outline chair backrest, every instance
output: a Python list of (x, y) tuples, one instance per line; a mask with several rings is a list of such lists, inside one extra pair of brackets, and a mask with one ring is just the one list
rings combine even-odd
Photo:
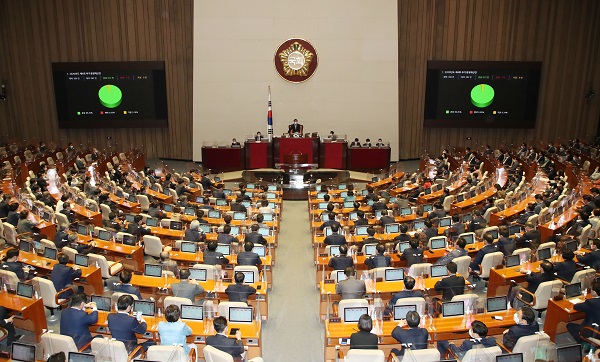
[(478, 297), (478, 295), (473, 293), (469, 293), (467, 294), (457, 295), (453, 296), (451, 301), (453, 302), (458, 301), (464, 301), (464, 307), (466, 311), (469, 307), (471, 307), (476, 306)]
[(234, 274), (239, 271), (240, 272), (253, 272), (253, 276), (254, 280), (255, 283), (259, 282), (259, 276), (258, 267), (254, 266), (243, 265), (241, 266), (235, 266), (234, 269)]
[(489, 224), (490, 220), (490, 215), (498, 211), (497, 207), (494, 206), (487, 209), (483, 216), (483, 217)]
[(177, 202), (178, 200), (178, 196), (175, 190), (171, 188), (168, 189), (168, 190), (170, 194), (173, 198), (174, 202)]
[(74, 262), (75, 258), (75, 255), (79, 252), (75, 249), (68, 247), (63, 247), (61, 251), (62, 253), (66, 254), (71, 262)]
[(344, 299), (339, 302), (338, 310), (338, 314), (341, 318), (342, 322), (344, 321), (344, 310), (347, 308), (368, 307), (368, 301), (365, 299)]
[(45, 248), (56, 249), (58, 249), (57, 248), (54, 242), (50, 240), (46, 239), (41, 239), (40, 242), (41, 246), (45, 249)]
[(502, 354), (501, 348), (497, 346), (492, 347), (484, 348), (473, 348), (466, 353), (461, 360), (461, 362), (495, 362), (498, 355)]
[(369, 270), (369, 273), (373, 279), (382, 278), (384, 281), (385, 279), (385, 270), (389, 269), (393, 269), (395, 268), (387, 267), (379, 267)]
[(411, 265), (407, 272), (409, 276), (415, 277), (419, 276), (423, 274), (430, 274), (432, 264), (430, 263), (418, 263)]
[(114, 164), (118, 166), (120, 163), (119, 158), (117, 156), (113, 156), (113, 158), (112, 159)]
[(56, 302), (56, 296), (57, 292), (54, 286), (53, 282), (48, 279), (37, 277), (32, 279), (34, 287), (38, 292), (43, 301), (44, 306), (51, 308), (57, 308), (60, 306)]
[(583, 247), (587, 245), (589, 236), (592, 230), (592, 225), (586, 225), (582, 230), (580, 236), (580, 246)]
[(145, 195), (137, 195), (137, 200), (140, 204), (141, 210), (144, 211), (148, 211), (150, 203), (148, 197)]
[(434, 236), (436, 237), (431, 237), (428, 242), (427, 246), (430, 250), (431, 248), (432, 240), (436, 241), (439, 240), (444, 240), (444, 241), (447, 246), (447, 237), (445, 236)]
[(165, 307), (169, 306), (170, 305), (175, 305), (179, 307), (180, 309), (182, 304), (186, 305), (193, 304), (191, 300), (187, 298), (169, 296), (164, 298), (164, 302), (163, 303)]
[(152, 235), (145, 235), (143, 236), (144, 246), (144, 254), (152, 256), (156, 258), (159, 258), (162, 251), (163, 247), (161, 240), (157, 237)]
[[(92, 265), (96, 262), (101, 271), (102, 278), (106, 279), (111, 277), (113, 273), (111, 273), (111, 269), (116, 270), (121, 267), (120, 263), (113, 263), (110, 266), (108, 262), (105, 257), (105, 256), (97, 254), (89, 253), (89, 264)], [(111, 268), (115, 266), (116, 269)]]
[(204, 359), (208, 362), (232, 362), (234, 361), (233, 357), (229, 354), (218, 349), (214, 347), (208, 345), (204, 347), (203, 351)]
[(471, 257), (468, 255), (466, 255), (461, 257), (455, 258), (452, 260), (457, 266), (457, 274), (464, 277), (465, 279), (468, 277), (469, 273), (468, 269), (471, 261)]
[(102, 215), (102, 219), (105, 220), (109, 220), (109, 215), (111, 211), (110, 207), (109, 206), (104, 204), (100, 204), (100, 208)]
[(169, 218), (165, 218), (160, 220), (160, 227), (165, 228), (170, 228), (170, 225), (171, 221), (177, 221), (174, 219)]
[[(551, 254), (553, 254), (555, 250), (556, 244), (557, 243), (551, 242), (547, 242), (539, 245), (537, 251), (537, 255), (535, 256), (539, 255), (539, 250), (550, 248), (551, 250)], [(539, 261), (539, 256), (538, 259)]]
[(385, 362), (385, 353), (381, 350), (369, 350), (353, 349), (348, 351), (345, 357), (345, 362)]
[(182, 346), (172, 346), (158, 345), (149, 347), (147, 353), (147, 359), (155, 361), (184, 362), (188, 361), (187, 360), (187, 356)]
[(490, 273), (491, 268), (502, 263), (504, 255), (502, 252), (495, 252), (493, 253), (489, 253), (485, 255), (483, 259), (481, 264), (480, 277), (483, 278), (488, 278)]
[(591, 268), (587, 269), (584, 269), (576, 272), (573, 277), (571, 281), (571, 284), (579, 282), (581, 283), (581, 287), (582, 289), (591, 287), (591, 284), (595, 277), (596, 273), (595, 269)]
[(449, 195), (444, 198), (443, 205), (444, 209), (446, 212), (450, 212), (452, 202), (454, 201), (454, 195)]
[(535, 334), (527, 336), (520, 337), (513, 348), (512, 353), (523, 353), (523, 361), (534, 361), (536, 356), (536, 351), (541, 341), (549, 341), (550, 337), (543, 332), (539, 334)]
[(533, 225), (537, 225), (538, 223), (539, 215), (535, 215), (535, 214), (531, 216), (530, 216), (527, 221), (528, 223), (532, 223)]
[(209, 280), (215, 280), (216, 275), (221, 273), (221, 265), (217, 265), (199, 264), (195, 264), (191, 267), (197, 269), (205, 269), (207, 270), (206, 275), (206, 279)]
[(493, 231), (499, 232), (498, 231), (498, 226), (491, 226), (487, 227), (482, 230), (481, 235), (483, 235), (488, 232)]
[(52, 333), (45, 333), (41, 335), (41, 343), (43, 350), (44, 355), (51, 355), (58, 352), (62, 351), (68, 355), (68, 352), (78, 352), (77, 347), (72, 337), (64, 335)]
[(562, 287), (562, 283), (558, 280), (550, 281), (541, 283), (538, 287), (535, 293), (535, 303), (531, 308), (538, 309), (543, 309), (547, 308), (549, 299), (557, 295)]
[(134, 238), (134, 235), (126, 232), (117, 232), (115, 237), (116, 241), (122, 242), (125, 235), (131, 238)]
[(220, 302), (218, 306), (218, 312), (219, 316), (222, 316), (229, 320), (229, 308), (232, 307), (248, 307), (247, 303), (243, 302)]
[(422, 297), (411, 297), (409, 298), (401, 298), (397, 300), (395, 304), (396, 306), (409, 305), (416, 305), (416, 311), (420, 314), (422, 314), (425, 310), (426, 300)]
[(523, 255), (525, 255), (526, 259), (528, 259), (530, 254), (531, 254), (531, 249), (529, 248), (520, 248), (513, 251), (512, 255), (520, 255), (522, 261), (523, 259)]
[(60, 225), (65, 225), (65, 226), (70, 224), (68, 219), (67, 216), (59, 212), (60, 213), (56, 213), (55, 216), (57, 220), (57, 224)]
[(8, 270), (2, 269), (0, 269), (0, 279), (3, 283), (8, 285), (8, 289), (15, 290), (17, 289), (17, 287), (19, 280), (17, 276), (14, 272)]
[(4, 236), (7, 243), (10, 244), (14, 246), (18, 246), (17, 239), (17, 233), (15, 228), (12, 224), (5, 222), (3, 223), (4, 229)]
[(441, 359), (440, 351), (435, 348), (429, 348), (427, 349), (416, 350), (406, 349), (404, 356), (403, 361), (437, 361)]
[(96, 361), (128, 361), (129, 359), (128, 353), (126, 348), (123, 342), (115, 340), (98, 338), (94, 338), (91, 343), (92, 352), (96, 357)]

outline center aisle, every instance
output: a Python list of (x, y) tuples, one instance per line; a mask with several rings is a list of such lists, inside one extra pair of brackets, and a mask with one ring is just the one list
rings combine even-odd
[(269, 292), (269, 322), (263, 323), (262, 334), (262, 347), (264, 361), (322, 361), (324, 350), (324, 329), (319, 320), (319, 294), (315, 286), (315, 271), (309, 221), (307, 201), (284, 201), (276, 263), (273, 275), (273, 290)]

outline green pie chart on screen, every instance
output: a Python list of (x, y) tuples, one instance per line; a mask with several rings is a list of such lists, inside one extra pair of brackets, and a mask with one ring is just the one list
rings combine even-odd
[(477, 84), (471, 91), (471, 101), (473, 105), (480, 108), (484, 108), (488, 106), (493, 102), (495, 93), (493, 88), (489, 85), (485, 84)]
[(108, 108), (114, 108), (120, 105), (122, 101), (122, 92), (117, 86), (113, 85), (105, 85), (101, 87), (98, 93), (99, 99), (102, 105)]

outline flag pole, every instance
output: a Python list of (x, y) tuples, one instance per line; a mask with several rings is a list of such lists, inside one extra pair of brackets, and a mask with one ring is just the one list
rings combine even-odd
[(272, 110), (271, 93), (270, 84), (268, 87), (268, 112), (267, 121), (268, 125), (267, 126), (268, 139), (271, 143), (273, 136), (273, 123)]

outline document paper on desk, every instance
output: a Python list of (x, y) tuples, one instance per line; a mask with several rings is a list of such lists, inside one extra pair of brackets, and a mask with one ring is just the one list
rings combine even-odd
[(573, 299), (568, 299), (568, 300), (570, 303), (575, 304), (582, 303), (583, 301), (582, 299), (578, 298), (571, 298)]

